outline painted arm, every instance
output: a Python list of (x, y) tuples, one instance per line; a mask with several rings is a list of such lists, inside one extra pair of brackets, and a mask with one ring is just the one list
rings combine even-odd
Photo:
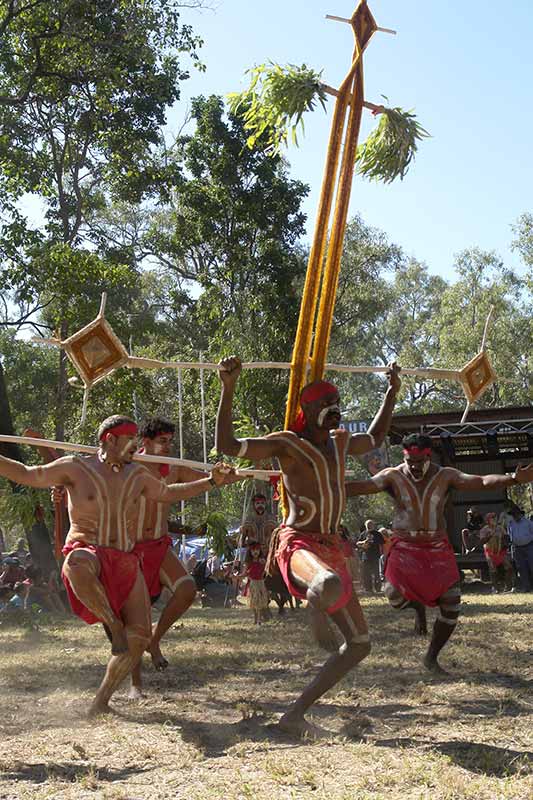
[(345, 485), (347, 498), (348, 497), (363, 495), (370, 495), (385, 491), (389, 488), (389, 480), (385, 470), (367, 480), (359, 480), (347, 481)]
[(227, 485), (241, 481), (242, 477), (236, 474), (234, 468), (224, 464), (217, 464), (208, 477), (185, 483), (167, 484), (148, 473), (144, 476), (144, 483), (143, 492), (149, 499), (170, 504), (198, 496), (216, 487)]
[(233, 398), (236, 383), (242, 368), (240, 360), (236, 357), (232, 356), (221, 361), (219, 375), (222, 385), (221, 395), (216, 423), (215, 445), (218, 452), (233, 456), (245, 456), (253, 461), (286, 455), (283, 443), (274, 438), (248, 438), (241, 441), (235, 437), (233, 428), (232, 413)]
[(480, 476), (463, 473), (454, 469), (450, 483), (453, 488), (463, 490), (489, 491), (500, 488), (507, 488), (519, 484), (523, 484), (533, 482), (533, 464), (524, 467), (519, 466), (513, 475), (502, 475), (492, 474)]
[[(36, 448), (45, 464), (51, 463), (61, 457), (59, 452), (53, 448), (46, 446)], [(26, 437), (30, 437), (38, 439), (44, 439), (42, 433), (30, 428), (24, 430), (22, 435)]]
[(0, 475), (15, 483), (40, 489), (49, 488), (53, 486), (70, 483), (69, 476), (69, 469), (72, 463), (72, 459), (68, 456), (43, 466), (28, 467), (20, 462), (0, 456)]
[(389, 430), (397, 394), (401, 386), (401, 382), (399, 376), (400, 368), (394, 361), (390, 366), (388, 374), (389, 385), (380, 409), (374, 418), (366, 434), (352, 434), (348, 449), (349, 455), (361, 455), (381, 446)]
[(186, 466), (180, 466), (176, 468), (175, 472), (176, 478), (175, 483), (182, 483), (195, 481), (200, 479), (209, 477), (209, 473), (204, 471), (196, 470)]

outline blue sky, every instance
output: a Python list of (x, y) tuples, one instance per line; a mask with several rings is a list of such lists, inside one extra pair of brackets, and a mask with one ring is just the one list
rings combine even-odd
[[(404, 181), (385, 186), (355, 178), (350, 212), (360, 212), (365, 221), (386, 231), (392, 240), (444, 277), (452, 277), (454, 254), (471, 245), (498, 252), (508, 265), (521, 269), (518, 255), (511, 252), (512, 224), (523, 211), (533, 210), (532, 107), (530, 98), (533, 72), (533, 5), (525, 0), (511, 0), (506, 4), (476, 0), (461, 2), (370, 0), (369, 5), (379, 25), (398, 30), (397, 36), (375, 33), (365, 55), (365, 99), (378, 102), (384, 93), (392, 104), (414, 109), (433, 138), (422, 143), (417, 159)], [(266, 60), (307, 64), (323, 71), (324, 81), (338, 86), (349, 65), (353, 42), (349, 26), (325, 20), (326, 13), (349, 17), (355, 8), (355, 0), (216, 0), (216, 9), (198, 12), (184, 9), (184, 16), (204, 38), (203, 58), (208, 72), (194, 74), (183, 86), (182, 102), (169, 114), (169, 128), (175, 131), (182, 123), (187, 99), (199, 94), (223, 94), (245, 88), (244, 70)], [(287, 150), (292, 175), (310, 184), (311, 192), (304, 209), (308, 215), (308, 230), (312, 230), (321, 178), (331, 111), (326, 115), (320, 110), (306, 118), (306, 134), (299, 147)], [(361, 138), (375, 123), (366, 111)]]

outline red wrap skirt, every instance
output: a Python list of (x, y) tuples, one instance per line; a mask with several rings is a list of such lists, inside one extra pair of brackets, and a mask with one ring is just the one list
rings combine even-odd
[(498, 551), (494, 551), (490, 549), (486, 544), (484, 547), (485, 558), (489, 561), (491, 566), (495, 569), (501, 565), (508, 560), (508, 552), (507, 548), (503, 548), (502, 550)]
[(332, 571), (336, 573), (342, 582), (342, 594), (336, 603), (326, 610), (330, 615), (347, 606), (353, 592), (351, 575), (348, 570), (342, 539), (338, 534), (333, 535), (311, 532), (298, 531), (289, 527), (282, 527), (279, 532), (279, 537), (276, 558), (277, 563), (285, 583), (291, 595), (300, 599), (306, 599), (306, 591), (293, 582), (290, 567), (290, 560), (292, 555), (299, 550), (304, 550), (315, 555), (328, 565)]
[(155, 598), (159, 596), (162, 590), (162, 586), (160, 580), (160, 568), (168, 550), (172, 545), (172, 538), (167, 535), (156, 539), (137, 542), (134, 548), (133, 552), (138, 556), (143, 574), (146, 582), (150, 598)]
[(417, 601), (427, 606), (436, 606), (440, 597), (454, 584), (461, 580), (453, 549), (448, 540), (443, 538), (435, 540), (407, 540), (393, 536), (392, 545), (388, 555), (385, 568), (385, 578), (391, 584), (408, 600)]
[[(114, 614), (118, 617), (135, 583), (139, 567), (139, 558), (134, 552), (126, 552), (108, 547), (97, 546), (80, 542), (74, 542), (63, 547), (62, 552), (65, 557), (74, 550), (82, 548), (97, 556), (100, 566), (99, 580), (103, 585), (107, 597)], [(62, 571), (62, 577), (73, 613), (89, 624), (94, 624), (102, 621), (93, 614), (79, 599), (75, 594), (69, 580)]]

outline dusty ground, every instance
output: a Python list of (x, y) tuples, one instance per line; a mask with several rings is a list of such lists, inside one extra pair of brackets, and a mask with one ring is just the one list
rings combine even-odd
[(170, 632), (164, 650), (172, 665), (163, 676), (146, 669), (147, 699), (136, 705), (127, 700), (124, 688), (115, 696), (116, 715), (89, 723), (82, 713), (102, 676), (108, 646), (101, 631), (70, 620), (59, 623), (49, 619), (41, 622), (38, 633), (0, 625), (0, 697), (0, 800), (55, 798), (63, 800), (175, 800), (286, 800), (308, 798), (319, 800), (451, 800), (457, 798), (531, 800), (533, 796), (533, 604), (531, 595), (467, 595), (463, 620), (442, 662), (456, 675), (444, 683), (432, 679), (419, 667), (423, 641), (411, 635), (412, 616), (394, 614), (381, 598), (364, 599), (374, 643), (372, 655), (314, 710), (314, 719), (333, 733), (330, 739), (317, 743), (296, 743), (276, 730), (275, 723), (285, 705), (309, 679), (323, 657), (308, 638), (304, 610), (254, 630), (247, 609), (221, 611), (196, 609), (188, 614), (182, 626)]

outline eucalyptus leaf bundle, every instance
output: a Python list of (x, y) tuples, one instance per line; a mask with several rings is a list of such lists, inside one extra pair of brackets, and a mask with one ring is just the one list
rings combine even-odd
[(377, 127), (357, 149), (356, 164), (357, 172), (368, 179), (390, 183), (398, 177), (403, 179), (417, 151), (418, 141), (431, 136), (418, 122), (415, 115), (410, 111), (405, 111), (401, 108), (382, 108), (380, 121)]
[(278, 153), (282, 146), (287, 144), (290, 131), (293, 144), (297, 144), (297, 130), (299, 125), (304, 130), (303, 114), (313, 110), (318, 99), (324, 109), (326, 108), (326, 95), (320, 80), (321, 74), (309, 68), (305, 64), (298, 66), (290, 64), (284, 67), (272, 62), (254, 67), (246, 72), (251, 78), (249, 87), (241, 93), (231, 93), (228, 97), (231, 112), (241, 117), (244, 122), (244, 129), (250, 133), (247, 142), (249, 148), (260, 146), (273, 154)]

